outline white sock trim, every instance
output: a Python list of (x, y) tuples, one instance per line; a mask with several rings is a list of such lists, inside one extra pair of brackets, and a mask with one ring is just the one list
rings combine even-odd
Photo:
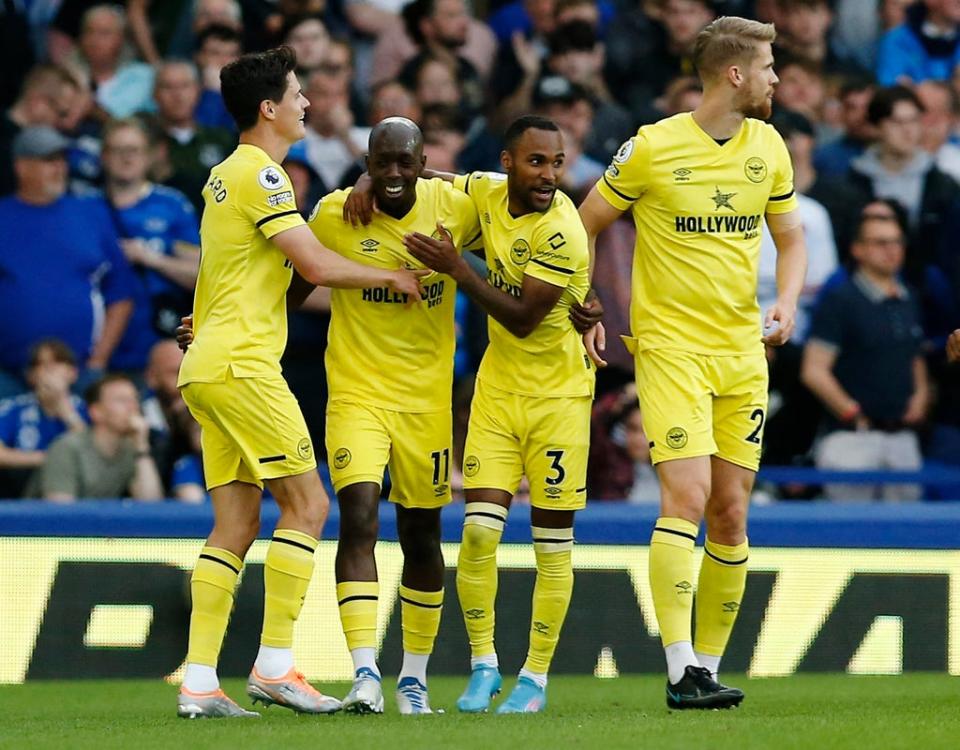
[(701, 666), (694, 652), (691, 641), (680, 641), (668, 645), (664, 648), (667, 666), (668, 678), (671, 684), (675, 684), (681, 680), (684, 674), (685, 669), (688, 665)]
[(519, 677), (524, 677), (534, 682), (540, 689), (545, 689), (548, 679), (546, 673), (535, 673), (522, 667), (519, 673)]
[(405, 677), (415, 677), (421, 684), (426, 685), (426, 672), (430, 654), (414, 654), (404, 651), (402, 665), (399, 676), (399, 680)]
[(294, 666), (292, 648), (278, 648), (261, 645), (258, 652), (254, 667), (259, 675), (267, 679), (277, 679), (287, 674)]
[(194, 693), (203, 693), (215, 691), (219, 688), (219, 682), (215, 666), (187, 663), (182, 687)]
[(480, 666), (497, 669), (499, 668), (498, 654), (494, 653), (477, 657), (471, 657), (471, 670), (472, 670)]
[(701, 666), (705, 667), (709, 669), (714, 680), (718, 679), (719, 668), (722, 656), (717, 656), (701, 653), (703, 652), (695, 652), (695, 655)]
[(376, 649), (369, 647), (360, 647), (350, 651), (353, 662), (355, 672), (363, 668), (369, 669), (378, 676), (381, 674), (376, 661)]

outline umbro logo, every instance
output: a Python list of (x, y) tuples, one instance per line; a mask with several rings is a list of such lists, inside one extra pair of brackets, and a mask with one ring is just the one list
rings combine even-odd
[(541, 621), (535, 621), (531, 624), (533, 628), (537, 633), (545, 635), (549, 633), (550, 627), (548, 624)]
[(484, 215), (484, 222), (488, 225), (492, 223), (490, 213), (485, 211), (483, 217)]
[(730, 613), (734, 613), (738, 612), (740, 606), (739, 602), (733, 601), (729, 601), (722, 604), (724, 611)]
[(673, 171), (674, 178), (676, 183), (685, 182), (689, 182), (691, 178), (692, 170), (685, 168), (678, 168)]
[(464, 616), (468, 619), (473, 620), (477, 620), (485, 618), (485, 610), (478, 608), (472, 608), (464, 611)]
[(693, 588), (692, 584), (689, 581), (683, 580), (674, 585), (678, 593), (682, 594), (686, 594), (691, 593)]
[(361, 242), (362, 251), (370, 253), (377, 252), (378, 247), (380, 243), (372, 238), (368, 238)]

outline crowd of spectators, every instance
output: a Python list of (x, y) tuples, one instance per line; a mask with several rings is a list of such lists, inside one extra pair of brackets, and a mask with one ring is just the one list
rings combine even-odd
[[(717, 15), (741, 15), (777, 24), (777, 89), (773, 121), (791, 152), (811, 263), (794, 341), (769, 354), (772, 381), (764, 463), (842, 469), (917, 469), (929, 461), (960, 464), (960, 377), (943, 360), (944, 342), (960, 318), (960, 0), (486, 0), (134, 0), (113, 4), (87, 0), (6, 0), (0, 8), (0, 314), (6, 322), (0, 335), (0, 497), (37, 496), (60, 500), (125, 495), (140, 500), (204, 500), (198, 433), (175, 387), (180, 354), (170, 336), (190, 306), (198, 267), (201, 194), (209, 169), (232, 151), (238, 135), (219, 95), (219, 69), (242, 53), (286, 43), (295, 49), (308, 109), (306, 135), (284, 162), (305, 215), (327, 191), (351, 185), (362, 171), (369, 128), (386, 116), (403, 115), (422, 125), (429, 167), (446, 170), (497, 170), (504, 126), (517, 115), (534, 111), (558, 121), (566, 140), (565, 191), (579, 201), (599, 177), (619, 145), (641, 125), (695, 108), (701, 95), (690, 53), (698, 31)], [(599, 240), (594, 286), (606, 309), (610, 367), (599, 374), (590, 476), (591, 498), (655, 501), (656, 487), (631, 379), (632, 361), (615, 334), (626, 333), (634, 230), (628, 217), (615, 223)], [(284, 371), (306, 414), (316, 445), (323, 446), (325, 383), (323, 368), (329, 298), (320, 292), (292, 316)], [(465, 393), (486, 341), (483, 316), (464, 299), (458, 301), (457, 379)], [(827, 487), (828, 497), (906, 499), (919, 495), (916, 485)], [(775, 248), (764, 236), (757, 293), (762, 306), (776, 297)], [(784, 497), (819, 491), (792, 485)]]

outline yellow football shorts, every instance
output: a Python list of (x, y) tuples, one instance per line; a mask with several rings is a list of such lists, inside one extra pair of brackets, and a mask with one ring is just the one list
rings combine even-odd
[(673, 459), (715, 455), (736, 465), (755, 471), (759, 468), (763, 430), (767, 408), (768, 368), (764, 353), (730, 356), (712, 356), (672, 350), (646, 350), (636, 353), (636, 377), (643, 424), (651, 449), (651, 459), (654, 464)]
[(589, 446), (591, 400), (590, 396), (549, 398), (516, 394), (500, 390), (478, 380), (472, 402), (464, 455), (463, 473), (465, 489), (500, 489), (515, 495), (524, 473), (529, 481), (531, 502), (534, 507), (555, 510), (576, 510), (584, 508), (586, 503), (586, 475)]
[(192, 382), (180, 388), (185, 402), (200, 426), (204, 473), (207, 490), (236, 480), (263, 487), (263, 480), (301, 474), (316, 468), (312, 442), (297, 401), (282, 376), (237, 378), (228, 370), (225, 383)]
[(364, 482), (382, 484), (385, 468), (389, 466), (391, 483), (390, 500), (407, 508), (438, 508), (451, 502), (450, 481), (450, 468), (452, 437), (452, 415), (449, 409), (440, 412), (418, 413), (399, 412), (345, 401), (330, 401), (327, 406), (326, 423), (326, 441), (331, 479), (337, 492), (349, 485)]

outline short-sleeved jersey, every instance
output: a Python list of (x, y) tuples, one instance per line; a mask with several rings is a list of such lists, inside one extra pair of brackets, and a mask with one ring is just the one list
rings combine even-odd
[(597, 185), (599, 194), (618, 210), (632, 209), (637, 231), (632, 280), (631, 325), (639, 349), (662, 348), (706, 354), (744, 354), (761, 348), (760, 315), (756, 297), (761, 232), (764, 214), (786, 213), (796, 208), (791, 160), (781, 137), (770, 125), (747, 117), (736, 135), (721, 145), (702, 130), (688, 112), (643, 127), (619, 151)]
[(181, 365), (179, 385), (194, 382), (223, 382), (229, 367), (235, 377), (271, 376), (280, 373), (280, 359), (286, 344), (286, 292), (292, 276), (292, 265), (270, 238), (282, 231), (305, 223), (296, 208), (292, 184), (285, 172), (261, 148), (242, 143), (228, 158), (212, 169), (203, 193), (205, 208), (200, 228), (201, 260), (194, 302), (194, 339)]
[[(406, 296), (387, 287), (331, 290), (331, 315), (325, 359), (330, 400), (355, 402), (403, 412), (428, 412), (450, 409), (455, 341), (454, 315), (456, 287), (452, 277), (433, 273), (421, 279), (424, 301), (408, 306)], [(379, 212), (368, 226), (354, 227), (342, 220), (342, 209), (349, 190), (336, 191), (324, 197), (310, 215), (309, 226), (320, 242), (346, 258), (367, 265), (388, 268), (424, 268), (423, 264), (411, 256), (403, 244), (403, 235), (414, 232), (436, 235), (438, 221), (451, 233), (453, 242), (459, 249), (480, 243), (480, 230), (476, 210), (468, 198), (440, 179), (418, 180), (417, 199), (410, 211), (400, 220)]]
[(544, 213), (536, 212), (514, 218), (509, 212), (506, 176), (498, 173), (475, 172), (455, 179), (455, 185), (472, 198), (480, 217), (489, 284), (514, 296), (520, 296), (525, 275), (564, 289), (559, 301), (527, 338), (518, 338), (492, 317), (488, 318), (489, 345), (482, 359), (477, 377), (495, 387), (512, 393), (552, 397), (593, 395), (594, 367), (568, 317), (570, 305), (583, 302), (589, 289), (589, 257), (586, 233), (573, 202), (558, 190), (550, 208)]

